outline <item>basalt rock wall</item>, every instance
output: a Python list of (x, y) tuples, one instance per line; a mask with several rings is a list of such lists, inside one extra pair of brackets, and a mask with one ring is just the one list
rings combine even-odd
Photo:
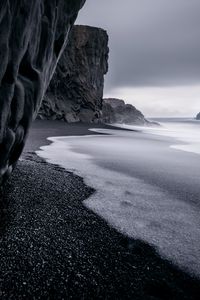
[(12, 170), (22, 151), (30, 124), (32, 120), (37, 113), (43, 97), (61, 54), (66, 45), (69, 31), (75, 20), (78, 12), (86, 0), (1, 0), (0, 3), (0, 183), (7, 177)]
[(55, 73), (42, 103), (42, 105), (37, 118), (46, 119), (55, 119), (64, 120), (67, 122), (92, 122), (99, 121), (102, 106), (102, 102), (104, 82), (104, 76), (108, 70), (108, 36), (106, 31), (95, 27), (76, 25), (78, 26), (74, 26), (70, 34), (69, 43), (62, 56), (59, 62)]

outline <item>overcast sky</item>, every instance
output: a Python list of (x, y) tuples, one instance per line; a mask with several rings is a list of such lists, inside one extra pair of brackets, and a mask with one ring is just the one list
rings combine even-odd
[(200, 109), (200, 0), (86, 0), (86, 4), (80, 13), (78, 18), (77, 23), (100, 27), (106, 29), (109, 35), (110, 58), (109, 59), (109, 72), (105, 79), (105, 97), (117, 97), (122, 98), (128, 103), (132, 103), (140, 109), (148, 116), (194, 116)]

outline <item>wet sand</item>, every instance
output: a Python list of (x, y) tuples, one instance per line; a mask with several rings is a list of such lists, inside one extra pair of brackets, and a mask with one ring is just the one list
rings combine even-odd
[[(50, 136), (74, 136), (91, 135), (95, 134), (90, 131), (87, 129), (91, 128), (91, 124), (83, 123), (74, 123), (68, 124), (62, 121), (37, 120), (36, 120), (32, 125), (24, 150), (23, 154), (27, 155), (27, 152), (32, 152), (38, 150), (40, 146), (46, 145), (51, 143), (46, 139)], [(110, 129), (114, 127), (107, 125), (92, 124), (93, 129), (94, 128), (100, 128), (98, 127)], [(117, 127), (116, 130), (118, 130)]]
[(107, 135), (91, 135), (75, 137), (64, 137), (50, 138), (52, 145), (41, 147), (41, 150), (36, 153), (51, 163), (57, 164), (83, 177), (87, 185), (92, 187), (97, 191), (84, 204), (104, 219), (112, 226), (122, 233), (132, 238), (137, 238), (154, 245), (161, 255), (174, 263), (184, 270), (200, 277), (200, 263), (199, 259), (200, 239), (199, 197), (200, 175), (200, 164), (199, 155), (171, 148), (170, 144), (181, 143), (170, 137), (141, 132), (100, 129), (94, 129), (95, 133), (103, 133)]

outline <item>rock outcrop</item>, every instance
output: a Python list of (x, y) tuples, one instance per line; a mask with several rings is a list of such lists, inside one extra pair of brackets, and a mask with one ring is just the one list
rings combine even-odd
[(64, 120), (67, 122), (94, 122), (99, 120), (102, 103), (104, 80), (104, 76), (107, 72), (108, 68), (108, 35), (103, 29), (87, 26), (74, 26), (71, 32), (68, 46), (64, 52), (59, 62), (55, 73), (45, 96), (37, 118), (46, 119), (55, 119)]
[(113, 98), (108, 98), (110, 99), (103, 99), (102, 116), (102, 121), (105, 123), (110, 123), (108, 124), (116, 123), (125, 124), (144, 125), (148, 125), (152, 124), (152, 123), (145, 119), (144, 115), (132, 105), (130, 104), (125, 104), (124, 100), (117, 99)]
[(108, 36), (105, 30), (98, 28), (87, 26), (78, 25), (73, 27), (69, 39), (68, 46), (63, 53), (58, 63), (57, 67), (41, 106), (38, 115), (38, 119), (61, 120), (69, 123), (74, 122), (87, 122), (110, 123), (120, 123), (144, 125), (152, 124), (144, 118), (143, 114), (130, 104), (125, 104), (124, 100), (114, 99), (103, 99), (104, 77), (108, 70), (108, 56), (109, 52), (108, 43)]
[(1, 0), (0, 5), (0, 183), (7, 177), (12, 170), (22, 151), (30, 124), (32, 120), (37, 113), (43, 97), (61, 54), (66, 45), (69, 31), (77, 16), (79, 10), (86, 0), (53, 0), (49, 1), (45, 0)]
[(200, 120), (200, 112), (199, 112), (196, 117), (196, 120)]

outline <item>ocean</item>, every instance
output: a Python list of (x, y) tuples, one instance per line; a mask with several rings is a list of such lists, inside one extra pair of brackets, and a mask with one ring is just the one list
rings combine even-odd
[(162, 127), (146, 127), (131, 125), (120, 124), (116, 124), (116, 126), (126, 129), (134, 130), (138, 130), (144, 133), (148, 133), (172, 138), (176, 141), (180, 142), (180, 144), (172, 145), (170, 147), (184, 151), (192, 152), (200, 155), (200, 121), (196, 120), (192, 118), (152, 118), (151, 120), (159, 123)]

